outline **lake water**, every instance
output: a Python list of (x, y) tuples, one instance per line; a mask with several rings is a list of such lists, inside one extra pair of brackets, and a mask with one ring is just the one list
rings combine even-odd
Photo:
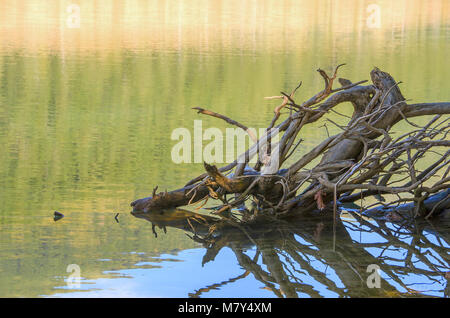
[[(281, 224), (255, 232), (253, 243), (239, 233), (232, 233), (223, 240), (215, 258), (201, 266), (204, 256), (209, 250), (186, 235), (186, 231), (169, 225), (165, 234), (160, 228), (156, 239), (149, 221), (130, 215), (130, 201), (150, 195), (157, 184), (160, 190), (177, 188), (204, 171), (201, 164), (176, 164), (171, 160), (172, 130), (183, 127), (193, 131), (194, 119), (202, 119), (204, 127), (227, 128), (226, 123), (214, 118), (199, 115), (190, 108), (200, 106), (224, 114), (250, 127), (267, 128), (277, 102), (262, 98), (290, 90), (303, 80), (297, 98), (305, 100), (323, 88), (323, 82), (315, 70), (320, 67), (328, 71), (339, 63), (348, 63), (338, 74), (353, 81), (369, 79), (369, 72), (375, 66), (392, 74), (401, 84), (403, 95), (415, 102), (449, 101), (450, 4), (447, 0), (349, 1), (196, 0), (188, 3), (181, 1), (76, 1), (55, 1), (20, 0), (0, 2), (0, 206), (0, 297), (280, 297), (445, 296), (447, 283), (444, 273), (449, 272), (449, 223), (423, 224), (410, 229), (383, 222), (381, 233), (375, 232), (368, 222), (344, 214), (335, 237), (330, 230), (330, 221), (322, 216), (289, 224)], [(301, 133), (305, 141), (297, 156), (328, 135), (320, 122)], [(368, 288), (366, 282), (369, 264), (379, 264), (382, 288)], [(81, 276), (80, 285), (72, 282), (70, 264), (76, 264)], [(66, 216), (54, 222), (52, 213), (57, 210)], [(407, 124), (395, 126), (400, 132), (410, 128)], [(342, 104), (337, 110), (344, 113), (352, 111)]]

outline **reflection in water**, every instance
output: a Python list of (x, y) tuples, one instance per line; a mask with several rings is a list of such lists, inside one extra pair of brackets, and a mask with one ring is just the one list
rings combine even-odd
[[(165, 231), (167, 227), (174, 227), (192, 233), (192, 239), (203, 244), (206, 250), (203, 257), (202, 264), (213, 262), (221, 250), (226, 247), (232, 250), (240, 267), (244, 270), (242, 274), (188, 293), (190, 297), (208, 296), (209, 291), (219, 289), (228, 284), (238, 284), (240, 280), (252, 275), (263, 287), (277, 297), (323, 297), (322, 290), (332, 291), (339, 297), (417, 297), (425, 295), (448, 296), (449, 287), (448, 280), (449, 265), (448, 250), (450, 241), (447, 232), (429, 223), (398, 224), (365, 218), (352, 211), (345, 211), (334, 225), (329, 213), (320, 213), (301, 216), (288, 222), (276, 220), (266, 225), (254, 224), (250, 226), (237, 228), (231, 224), (224, 223), (215, 218), (181, 210), (173, 210), (145, 213), (131, 213), (136, 217), (145, 219), (151, 222), (155, 234), (157, 227)], [(374, 268), (378, 266), (381, 280), (379, 287), (369, 288), (371, 281), (374, 285)], [(215, 228), (215, 236), (210, 235), (211, 226)], [(335, 236), (332, 234), (335, 225)]]

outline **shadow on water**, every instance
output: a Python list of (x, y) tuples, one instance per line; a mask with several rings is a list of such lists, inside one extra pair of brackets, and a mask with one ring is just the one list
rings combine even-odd
[(165, 231), (167, 227), (182, 229), (192, 239), (202, 244), (205, 249), (202, 264), (213, 262), (221, 250), (226, 247), (233, 251), (239, 265), (245, 271), (241, 275), (189, 292), (190, 297), (208, 296), (208, 292), (215, 290), (251, 275), (276, 297), (324, 297), (318, 290), (324, 288), (335, 293), (340, 297), (421, 297), (428, 296), (449, 297), (449, 249), (448, 223), (437, 226), (431, 222), (411, 223), (395, 223), (367, 218), (348, 210), (342, 211), (340, 217), (333, 224), (332, 213), (314, 213), (287, 220), (274, 220), (260, 224), (253, 224), (237, 227), (213, 217), (178, 209), (147, 213), (131, 212), (135, 217), (144, 219), (152, 223), (154, 235), (159, 238), (157, 231)]

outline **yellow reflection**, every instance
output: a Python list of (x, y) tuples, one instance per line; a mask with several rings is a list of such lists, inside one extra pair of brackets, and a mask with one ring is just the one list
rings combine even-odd
[[(254, 49), (262, 45), (271, 49), (281, 49), (315, 36), (315, 32), (327, 32), (331, 36), (330, 41), (338, 43), (346, 33), (355, 32), (359, 34), (359, 41), (364, 41), (364, 33), (377, 33), (375, 40), (380, 42), (406, 30), (423, 30), (428, 27), (439, 32), (439, 28), (450, 20), (450, 2), (446, 0), (399, 0), (395, 1), (383, 0), (376, 1), (356, 0), (321, 0), (317, 1), (303, 0), (139, 0), (112, 1), (108, 0), (80, 0), (76, 1), (62, 0), (1, 0), (0, 5), (0, 44), (2, 48), (23, 48), (29, 50), (109, 50), (117, 48), (133, 49), (154, 48), (174, 49), (189, 48), (208, 50), (218, 46), (223, 47)], [(374, 18), (380, 23), (372, 23)]]

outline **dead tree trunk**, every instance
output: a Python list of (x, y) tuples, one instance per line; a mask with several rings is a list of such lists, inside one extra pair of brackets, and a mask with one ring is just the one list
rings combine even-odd
[[(364, 81), (353, 83), (340, 77), (341, 88), (333, 88), (340, 64), (330, 76), (324, 70), (318, 70), (324, 81), (324, 89), (303, 103), (298, 105), (293, 98), (301, 83), (290, 94), (282, 93), (268, 98), (282, 100), (281, 104), (274, 109), (274, 115), (267, 129), (267, 133), (233, 163), (219, 169), (205, 163), (206, 173), (191, 180), (185, 187), (169, 192), (156, 194), (156, 188), (152, 196), (132, 202), (133, 210), (145, 212), (188, 205), (211, 198), (221, 202), (214, 213), (236, 222), (249, 222), (265, 215), (286, 217), (297, 211), (321, 210), (328, 204), (333, 204), (335, 212), (341, 202), (352, 202), (358, 200), (367, 204), (364, 208), (389, 207), (412, 203), (411, 216), (428, 218), (439, 214), (450, 207), (449, 192), (449, 126), (450, 103), (408, 104), (402, 94), (396, 81), (387, 73), (375, 68), (370, 75), (372, 84), (363, 86)], [(343, 131), (324, 140), (289, 167), (282, 169), (286, 159), (294, 152), (301, 141), (299, 137), (301, 130), (317, 120), (324, 120), (339, 127)], [(354, 111), (346, 126), (341, 126), (325, 116), (331, 112), (341, 115), (333, 110), (335, 106), (345, 102), (353, 104)], [(401, 121), (405, 121), (412, 127), (410, 132), (397, 136), (391, 133), (392, 126)], [(248, 131), (247, 127), (223, 115), (202, 109), (196, 108), (201, 114), (217, 117)], [(424, 127), (409, 121), (412, 117), (435, 115)], [(290, 109), (287, 118), (276, 126), (283, 109)], [(258, 163), (251, 169), (247, 164), (253, 156), (258, 156)], [(279, 143), (270, 142), (276, 133), (280, 135)], [(309, 165), (315, 158), (321, 158), (315, 168)], [(234, 169), (232, 177), (226, 177), (222, 173)], [(430, 159), (430, 153), (439, 153), (438, 159)], [(251, 208), (241, 208), (251, 200)], [(374, 202), (369, 199), (374, 196), (378, 197)], [(233, 200), (226, 198), (232, 193)]]

